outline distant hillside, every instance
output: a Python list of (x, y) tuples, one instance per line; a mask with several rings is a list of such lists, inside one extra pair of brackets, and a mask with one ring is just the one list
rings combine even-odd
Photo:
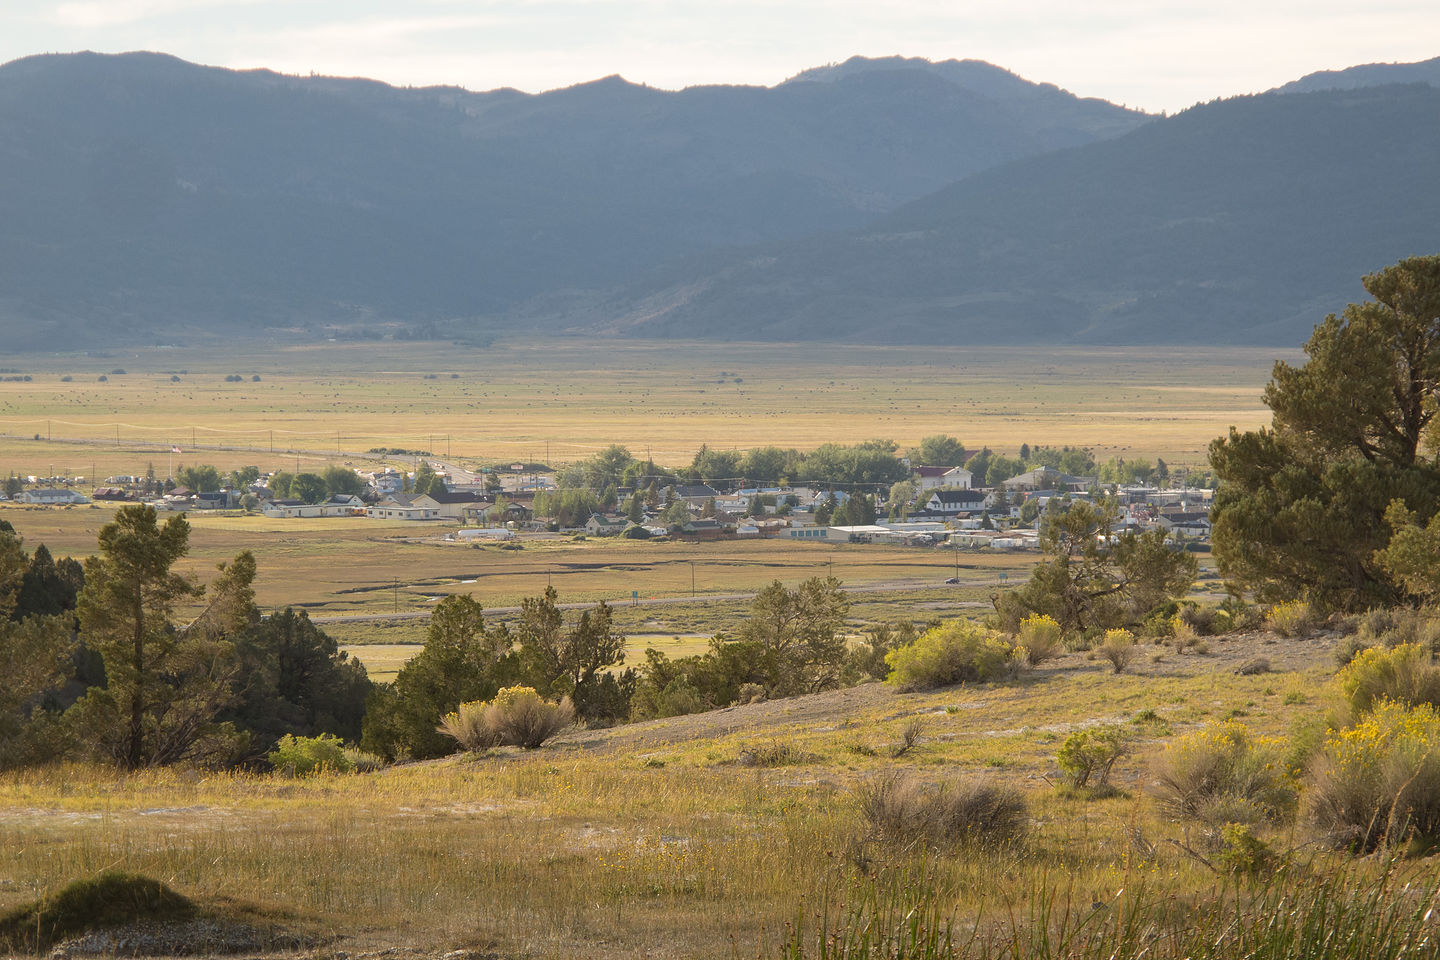
[(1433, 86), (1440, 86), (1440, 57), (1421, 62), (1359, 65), (1340, 70), (1316, 72), (1277, 88), (1275, 92), (1290, 93), (1348, 89), (1396, 84), (1423, 83)]
[(1147, 116), (1031, 83), (988, 64), (856, 60), (769, 88), (708, 86), (667, 93), (610, 78), (537, 96), (504, 89), (482, 94), (451, 88), (398, 89), (374, 82), (207, 69), (159, 54), (35, 56), (0, 67), (0, 332), (10, 349), (126, 339), (177, 343), (195, 331), (337, 326), (358, 334), (486, 330), (487, 318), (521, 300), (628, 282), (660, 263), (729, 246), (796, 239), (819, 231), (847, 229), (976, 171), (1133, 129)]
[(1296, 344), (1324, 315), (1364, 296), (1359, 277), (1405, 256), (1440, 252), (1440, 182), (1434, 177), (1440, 148), (1440, 89), (1414, 84), (1297, 95), (1268, 94), (1212, 103), (1143, 126), (1122, 137), (1011, 164), (969, 177), (859, 229), (753, 248), (732, 256), (696, 258), (564, 318), (574, 328), (641, 336), (706, 336), (725, 339), (836, 339), (950, 344), (1036, 342)]

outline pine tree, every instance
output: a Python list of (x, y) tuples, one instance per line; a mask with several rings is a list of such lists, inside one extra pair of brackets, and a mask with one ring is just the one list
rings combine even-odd
[(72, 709), (88, 746), (128, 768), (223, 756), (233, 746), (234, 730), (216, 722), (216, 716), (232, 702), (238, 663), (230, 637), (255, 621), (252, 589), (256, 563), (247, 550), (222, 567), (207, 606), (191, 624), (181, 628), (171, 620), (176, 603), (202, 596), (204, 589), (171, 569), (188, 551), (189, 525), (181, 514), (158, 526), (155, 509), (138, 505), (123, 507), (99, 534), (100, 556), (88, 559), (78, 606), (81, 642), (103, 658), (106, 686), (93, 688)]

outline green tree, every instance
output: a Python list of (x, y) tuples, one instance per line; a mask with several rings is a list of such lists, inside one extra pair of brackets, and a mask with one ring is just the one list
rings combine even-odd
[(909, 477), (910, 472), (896, 456), (896, 445), (890, 441), (877, 439), (849, 445), (831, 443), (823, 444), (805, 457), (801, 469), (801, 474), (805, 479), (822, 483), (847, 484), (889, 484)]
[(1318, 325), (1304, 347), (1307, 358), (1300, 366), (1277, 362), (1263, 398), (1272, 411), (1272, 428), (1219, 437), (1210, 445), (1210, 461), (1219, 482), (1212, 509), (1214, 551), (1222, 574), (1238, 588), (1251, 589), (1261, 601), (1302, 597), (1322, 607), (1354, 610), (1396, 603), (1407, 595), (1405, 583), (1377, 559), (1388, 546), (1391, 530), (1382, 521), (1393, 500), (1402, 500), (1414, 526), (1426, 526), (1440, 507), (1440, 473), (1434, 437), (1440, 374), (1440, 256), (1407, 259), (1363, 279), (1372, 301), (1352, 305)]
[(285, 471), (275, 471), (269, 479), (268, 484), (272, 497), (276, 499), (286, 499), (291, 497), (291, 483), (295, 475)]
[(445, 492), (444, 484), (427, 461), (422, 460), (415, 473), (412, 491), (414, 495), (422, 495), (434, 492)]
[(644, 517), (644, 507), (641, 496), (638, 491), (629, 498), (627, 505), (627, 519), (632, 523), (643, 523)]
[(875, 524), (876, 514), (874, 502), (869, 495), (857, 492), (846, 499), (839, 512), (839, 525), (860, 526)]
[(238, 468), (227, 474), (224, 479), (226, 485), (232, 489), (243, 490), (258, 481), (260, 474), (259, 467), (251, 465)]
[(792, 592), (777, 580), (759, 592), (752, 602), (750, 615), (741, 628), (739, 640), (754, 645), (766, 678), (767, 693), (772, 696), (787, 696), (833, 688), (839, 683), (846, 660), (847, 644), (843, 629), (848, 609), (848, 600), (837, 578), (818, 578), (807, 579)]
[(597, 697), (596, 692), (603, 680), (602, 672), (624, 662), (626, 637), (613, 628), (613, 610), (603, 600), (595, 608), (581, 612), (577, 620), (567, 626), (558, 605), (558, 593), (548, 586), (542, 596), (524, 598), (517, 631), (524, 674), (532, 686), (550, 697), (570, 695), (580, 715), (588, 720), (594, 719), (602, 704), (609, 713), (612, 708), (608, 697)]
[(365, 491), (367, 483), (352, 469), (333, 465), (326, 468), (322, 475), (325, 491), (328, 496), (346, 495), (361, 496)]
[(220, 490), (222, 485), (221, 475), (216, 467), (209, 465), (197, 465), (189, 467), (182, 467), (177, 473), (176, 479), (179, 484), (188, 488), (193, 492), (212, 492)]
[(990, 462), (995, 455), (988, 447), (985, 447), (968, 458), (964, 466), (978, 482), (983, 483), (988, 474)]
[(598, 494), (611, 484), (618, 486), (624, 482), (625, 470), (635, 461), (628, 449), (616, 443), (599, 452), (581, 464), (584, 485)]
[(319, 475), (312, 473), (301, 473), (294, 476), (291, 481), (289, 494), (291, 498), (310, 504), (320, 503), (327, 498), (327, 490), (325, 480)]
[(990, 459), (983, 477), (976, 475), (981, 484), (988, 486), (996, 486), (1013, 477), (1025, 472), (1025, 465), (1021, 460), (1000, 455), (993, 455)]
[(837, 506), (835, 495), (831, 492), (814, 507), (813, 515), (814, 521), (817, 525), (824, 526), (830, 524), (834, 515)]
[(740, 475), (741, 454), (736, 451), (713, 450), (702, 444), (692, 461), (690, 471), (695, 478), (708, 482), (715, 480), (732, 480)]
[(918, 465), (955, 467), (964, 464), (966, 452), (962, 443), (955, 438), (943, 434), (923, 438), (918, 449), (912, 452), (911, 460)]
[(101, 656), (105, 669), (105, 686), (91, 689), (72, 709), (88, 746), (128, 769), (187, 760), (225, 759), (233, 748), (233, 730), (215, 719), (231, 701), (239, 666), (230, 637), (252, 624), (255, 616), (251, 586), (255, 572), (253, 556), (244, 551), (222, 569), (211, 589), (209, 603), (190, 624), (180, 629), (171, 621), (175, 603), (201, 596), (205, 590), (171, 569), (188, 551), (189, 525), (181, 514), (158, 526), (154, 508), (139, 505), (123, 507), (99, 533), (100, 556), (86, 560), (84, 589), (78, 603), (81, 642)]
[(776, 484), (784, 477), (797, 475), (799, 465), (801, 458), (797, 450), (788, 450), (773, 446), (766, 446), (747, 450), (738, 463), (738, 474), (754, 484)]
[(1034, 497), (1027, 497), (1022, 501), (1019, 516), (1021, 523), (1026, 524), (1032, 523), (1039, 518), (1040, 510), (1040, 504), (1038, 498)]
[(14, 499), (20, 495), (24, 489), (24, 484), (18, 476), (12, 475), (7, 478), (5, 485), (5, 493), (8, 498)]
[(447, 755), (457, 749), (456, 742), (436, 729), (443, 717), (464, 702), (492, 699), (501, 687), (516, 677), (512, 638), (503, 625), (487, 629), (480, 604), (466, 596), (454, 595), (444, 598), (433, 610), (423, 650), (404, 665), (392, 685), (377, 685), (367, 702), (362, 741), (363, 747), (389, 759), (400, 757), (423, 758)]
[(73, 672), (73, 643), (68, 626), (60, 616), (20, 615), (22, 595), (33, 561), (27, 565), (20, 538), (7, 525), (0, 533), (0, 679), (0, 770), (44, 758), (47, 748), (54, 750), (55, 725), (43, 722), (51, 718), (43, 708), (42, 699), (62, 686)]
[(1022, 588), (998, 595), (994, 600), (1002, 628), (1015, 633), (1022, 619), (1037, 614), (1052, 616), (1065, 630), (1111, 627), (1136, 621), (1155, 606), (1188, 591), (1199, 569), (1194, 555), (1169, 548), (1163, 531), (1113, 533), (1119, 512), (1112, 500), (1097, 504), (1081, 501), (1063, 507), (1052, 499), (1041, 525), (1040, 540), (1044, 557)]
[(903, 520), (908, 514), (911, 504), (917, 494), (916, 486), (912, 481), (904, 480), (891, 485), (887, 498), (889, 506), (889, 515), (892, 520)]
[(252, 737), (245, 754), (252, 759), (268, 753), (285, 734), (310, 737), (328, 733), (353, 742), (360, 739), (366, 702), (373, 686), (363, 665), (338, 649), (337, 642), (311, 622), (306, 612), (289, 609), (263, 619), (239, 637), (236, 643), (243, 679), (235, 705), (222, 716)]
[(84, 583), (83, 569), (77, 561), (67, 557), (56, 563), (46, 545), (40, 544), (30, 558), (26, 566), (11, 618), (18, 621), (33, 616), (54, 616), (75, 610), (78, 594)]

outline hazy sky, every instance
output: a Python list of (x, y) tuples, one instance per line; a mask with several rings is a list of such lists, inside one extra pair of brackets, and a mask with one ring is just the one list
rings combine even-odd
[(1180, 109), (1200, 100), (1266, 89), (1313, 71), (1370, 62), (1415, 61), (1440, 55), (1440, 10), (1432, 0), (854, 0), (0, 0), (0, 62), (39, 52), (158, 50), (204, 64), (371, 77), (396, 84), (455, 84), (479, 91), (507, 85), (535, 92), (618, 73), (635, 82), (670, 88), (716, 82), (774, 84), (800, 70), (860, 54), (983, 59), (1070, 90), (1156, 111)]

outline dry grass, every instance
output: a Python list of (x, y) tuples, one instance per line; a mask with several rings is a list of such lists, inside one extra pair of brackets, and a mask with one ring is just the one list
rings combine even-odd
[[(108, 769), (67, 766), (0, 777), (0, 911), (107, 867), (142, 873), (199, 899), (229, 897), (295, 912), (318, 930), (346, 935), (346, 951), (410, 944), (436, 951), (465, 946), (519, 956), (773, 955), (789, 920), (854, 881), (856, 868), (845, 853), (863, 827), (849, 799), (854, 785), (897, 770), (931, 782), (943, 776), (985, 777), (1021, 790), (1037, 815), (1020, 856), (1005, 859), (876, 851), (878, 870), (929, 869), (962, 916), (1004, 896), (1023, 902), (1046, 877), (1073, 877), (1073, 896), (1086, 908), (1101, 892), (1128, 889), (1139, 880), (1184, 891), (1209, 882), (1209, 872), (1158, 841), (1179, 835), (1137, 783), (1144, 766), (1169, 735), (1242, 709), (1256, 732), (1278, 733), (1315, 708), (1284, 702), (1287, 685), (1308, 686), (1329, 668), (1322, 643), (1296, 649), (1309, 660), (1281, 663), (1285, 675), (1235, 677), (1233, 655), (1223, 640), (1212, 658), (1186, 658), (1117, 676), (1077, 654), (1064, 654), (1016, 682), (903, 695), (880, 683), (824, 695), (601, 731), (574, 731), (535, 751), (502, 750), (484, 759), (439, 761), (347, 776), (327, 773), (304, 779), (174, 770), (118, 775)], [(1067, 734), (1097, 722), (1126, 723), (1137, 733), (1136, 755), (1117, 764), (1113, 777), (1132, 797), (1095, 803), (1056, 795), (1043, 783)], [(854, 751), (857, 735), (884, 747), (899, 742), (915, 718), (925, 719), (924, 735), (897, 761), (888, 749)], [(741, 755), (772, 743), (784, 746), (783, 764), (744, 766)], [(1132, 837), (1138, 832), (1159, 850), (1153, 860), (1135, 861)], [(1144, 710), (1160, 715), (1165, 723), (1130, 724)]]
[[(488, 608), (513, 607), (552, 584), (565, 602), (609, 599), (626, 626), (659, 618), (674, 632), (693, 632), (690, 627), (718, 616), (730, 623), (749, 606), (744, 597), (778, 579), (790, 584), (831, 572), (851, 587), (935, 587), (954, 572), (953, 556), (947, 551), (859, 544), (830, 547), (778, 540), (687, 543), (636, 541), (614, 538), (527, 540), (523, 551), (478, 548), (439, 540), (453, 525), (377, 521), (364, 518), (290, 521), (191, 513), (191, 552), (180, 568), (208, 581), (217, 563), (247, 548), (257, 556), (256, 600), (265, 611), (301, 604), (314, 616), (403, 614), (424, 617), (442, 596), (456, 592), (473, 596)], [(0, 509), (32, 548), (43, 541), (56, 556), (93, 554), (99, 529), (113, 517), (113, 509), (96, 506), (61, 509), (10, 507)], [(915, 598), (924, 604), (941, 595), (950, 603), (972, 602), (995, 587), (1002, 572), (1018, 580), (1036, 560), (1036, 555), (977, 553), (961, 555), (963, 586), (944, 594), (925, 590)], [(373, 625), (333, 623), (324, 628), (340, 641), (374, 641)], [(651, 598), (668, 598), (665, 606), (646, 605)], [(706, 602), (706, 596), (737, 598)], [(420, 639), (423, 626), (406, 639)], [(633, 590), (640, 604), (631, 607)]]
[[(1202, 462), (1207, 441), (1233, 424), (1249, 429), (1269, 419), (1258, 397), (1276, 354), (1273, 350), (1215, 348), (1196, 361), (1160, 349), (1034, 349), (608, 342), (600, 363), (593, 341), (504, 341), (481, 350), (434, 344), (328, 344), (284, 347), (247, 354), (240, 344), (229, 344), (222, 359), (209, 350), (165, 349), (108, 357), (52, 355), (13, 358), (34, 381), (0, 384), (0, 432), (18, 438), (0, 443), (0, 462), (25, 473), (130, 473), (148, 458), (164, 469), (172, 443), (192, 457), (227, 467), (251, 463), (288, 468), (313, 466), (343, 450), (349, 456), (376, 447), (405, 447), (460, 458), (573, 462), (614, 441), (664, 463), (687, 463), (699, 445), (741, 448), (763, 443), (810, 448), (835, 436), (883, 436), (906, 446), (966, 423), (963, 442), (1013, 452), (1021, 443), (1092, 446), (1102, 455), (1161, 456), (1171, 463)], [(99, 384), (96, 377), (118, 366), (129, 372)], [(238, 371), (245, 382), (225, 383), (223, 377)], [(91, 440), (85, 447), (54, 441)], [(714, 369), (695, 366), (699, 355)]]

